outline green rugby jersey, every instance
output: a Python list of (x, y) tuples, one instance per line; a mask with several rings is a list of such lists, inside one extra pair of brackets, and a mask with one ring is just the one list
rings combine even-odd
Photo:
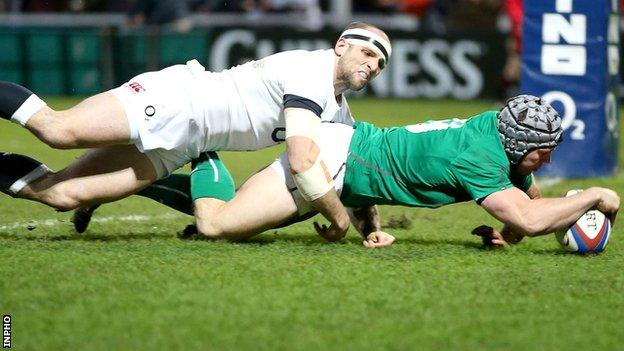
[(525, 191), (531, 186), (531, 176), (511, 176), (509, 161), (504, 151), (496, 126), (496, 111), (487, 111), (471, 118), (430, 121), (420, 124), (402, 127), (380, 128), (366, 122), (357, 122), (350, 146), (341, 198), (344, 204), (351, 207), (358, 207), (382, 204), (427, 207), (433, 208), (456, 202), (482, 199), (492, 193), (515, 186)]

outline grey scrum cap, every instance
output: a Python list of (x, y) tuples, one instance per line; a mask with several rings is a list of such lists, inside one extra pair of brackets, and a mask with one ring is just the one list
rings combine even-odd
[(509, 99), (504, 107), (500, 110), (498, 115), (497, 126), (504, 149), (512, 165), (517, 165), (527, 153), (535, 149), (544, 148), (553, 148), (557, 146), (562, 139), (563, 133), (561, 126), (562, 121), (556, 110), (538, 97), (530, 95), (519, 95), (519, 96)]

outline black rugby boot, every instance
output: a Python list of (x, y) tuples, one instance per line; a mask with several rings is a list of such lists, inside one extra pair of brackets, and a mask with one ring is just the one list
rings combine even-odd
[(194, 237), (194, 236), (198, 234), (197, 226), (194, 224), (190, 224), (185, 227), (183, 231), (177, 233), (178, 238), (183, 239), (190, 239)]
[(100, 205), (94, 205), (89, 207), (80, 207), (75, 210), (71, 219), (71, 223), (72, 222), (77, 233), (84, 233), (88, 227), (90, 223), (92, 216), (94, 212)]

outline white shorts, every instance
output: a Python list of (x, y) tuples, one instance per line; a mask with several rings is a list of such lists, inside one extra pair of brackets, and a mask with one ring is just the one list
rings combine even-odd
[[(348, 152), (350, 143), (354, 130), (352, 126), (336, 123), (323, 123), (321, 126), (321, 150), (320, 154), (321, 160), (323, 160), (334, 180), (334, 187), (339, 195), (342, 190)], [(286, 152), (285, 152), (269, 166), (278, 173), (278, 174), (286, 184), (297, 206), (300, 215), (304, 215), (314, 211), (313, 206), (302, 197), (293, 180)]]
[(159, 178), (166, 176), (190, 161), (194, 157), (198, 157), (195, 152), (188, 151), (198, 149), (191, 141), (198, 138), (190, 135), (189, 131), (198, 132), (193, 126), (194, 121), (200, 116), (193, 104), (193, 96), (198, 90), (198, 76), (206, 70), (198, 62), (193, 60), (184, 65), (175, 65), (159, 71), (140, 74), (121, 86), (110, 91), (121, 101), (125, 110), (131, 130), (131, 142), (135, 144), (139, 150), (149, 157), (155, 168)]

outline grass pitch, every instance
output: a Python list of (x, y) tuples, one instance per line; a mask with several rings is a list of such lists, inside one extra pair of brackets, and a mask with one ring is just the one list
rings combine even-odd
[[(624, 319), (624, 246), (621, 223), (616, 224), (605, 254), (586, 257), (564, 253), (551, 235), (526, 241), (509, 249), (489, 251), (469, 231), (480, 224), (499, 225), (473, 203), (453, 205), (436, 210), (382, 207), (383, 223), (412, 224), (407, 228), (387, 229), (399, 239), (391, 248), (371, 250), (361, 247), (359, 236), (352, 230), (344, 241), (334, 244), (323, 243), (308, 222), (262, 234), (250, 242), (238, 244), (177, 239), (176, 234), (192, 219), (142, 198), (131, 198), (102, 207), (86, 235), (74, 234), (66, 213), (56, 213), (43, 205), (0, 196), (0, 313), (12, 315), (12, 348), (19, 350), (141, 350), (145, 349), (196, 350), (621, 350), (624, 346), (621, 324)], [(416, 123), (426, 119), (470, 115), (495, 106), (488, 102), (352, 100), (354, 115), (382, 126)], [(29, 154), (57, 169), (69, 163), (79, 152), (51, 150), (21, 129), (5, 122), (0, 129), (3, 150)], [(221, 153), (239, 185), (251, 173), (274, 158), (281, 148), (249, 153)], [(545, 196), (558, 196), (568, 189), (600, 185), (624, 192), (623, 173), (614, 178), (566, 181), (542, 190)], [(77, 100), (59, 99), (50, 101), (54, 107), (68, 107)]]

